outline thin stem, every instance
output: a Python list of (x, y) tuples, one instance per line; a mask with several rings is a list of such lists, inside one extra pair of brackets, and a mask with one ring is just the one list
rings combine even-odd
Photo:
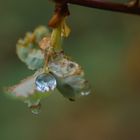
[(140, 9), (139, 0), (130, 0), (132, 1), (125, 4), (112, 2), (109, 2), (101, 0), (55, 0), (55, 1), (63, 3), (63, 2), (73, 4), (80, 5), (82, 6), (94, 8), (107, 10), (119, 12), (128, 13), (133, 14), (140, 15)]

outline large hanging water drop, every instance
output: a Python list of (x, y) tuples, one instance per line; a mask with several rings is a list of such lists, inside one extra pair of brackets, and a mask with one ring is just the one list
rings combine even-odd
[(41, 109), (41, 104), (39, 103), (40, 104), (30, 106), (31, 112), (36, 115), (38, 115), (40, 113)]
[(40, 74), (39, 77), (38, 75), (35, 81), (36, 89), (40, 92), (47, 92), (51, 90), (54, 90), (56, 88), (57, 84), (55, 77), (49, 73), (42, 73), (44, 74)]

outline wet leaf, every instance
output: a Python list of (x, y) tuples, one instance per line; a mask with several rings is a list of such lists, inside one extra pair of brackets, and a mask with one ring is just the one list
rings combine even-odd
[(71, 60), (65, 55), (62, 53), (58, 53), (53, 60), (49, 62), (48, 66), (51, 72), (58, 77), (63, 78), (73, 75), (83, 75), (84, 71), (83, 73), (83, 70), (80, 65), (75, 62)]
[(41, 68), (40, 70), (37, 71), (34, 75), (30, 76), (23, 80), (18, 84), (9, 88), (8, 88), (6, 92), (10, 94), (11, 96), (21, 99), (27, 100), (31, 100), (36, 102), (36, 100), (43, 98), (51, 94), (50, 92), (45, 92), (43, 95), (42, 92), (38, 92), (36, 89), (35, 83), (36, 77), (44, 72)]
[(25, 37), (24, 38), (19, 40), (16, 46), (17, 54), (21, 61), (25, 63), (28, 67), (29, 69), (34, 70), (38, 69), (42, 67), (43, 67), (44, 63), (44, 53), (40, 50), (39, 46), (39, 42), (44, 38), (42, 37), (45, 37), (49, 35), (49, 33), (48, 29), (44, 26), (39, 26), (38, 29), (37, 27), (33, 33), (27, 33)]
[(37, 43), (39, 43), (43, 38), (44, 37), (48, 36), (50, 34), (48, 28), (47, 28), (44, 26), (40, 26), (36, 28), (33, 33), (35, 37)]
[(50, 63), (49, 64), (49, 68), (52, 73), (53, 73), (56, 78), (58, 86), (57, 87), (60, 92), (63, 96), (72, 100), (75, 100), (75, 98), (81, 96), (85, 96), (91, 93), (91, 88), (89, 84), (85, 78), (84, 76), (84, 72), (81, 67), (80, 65), (73, 61), (69, 59), (64, 55), (59, 55)]
[(42, 51), (41, 50), (26, 48), (21, 47), (17, 48), (17, 53), (22, 62), (23, 62), (27, 65), (29, 69), (34, 70), (38, 69), (42, 67), (43, 67), (44, 63), (44, 55)]

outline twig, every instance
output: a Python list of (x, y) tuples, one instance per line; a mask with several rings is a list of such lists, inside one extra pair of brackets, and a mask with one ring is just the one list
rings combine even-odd
[(79, 5), (87, 7), (95, 8), (100, 9), (114, 11), (118, 12), (127, 13), (133, 14), (140, 15), (140, 9), (139, 0), (132, 0), (129, 2), (125, 4), (112, 2), (109, 2), (101, 0), (54, 0), (57, 2), (63, 3), (67, 3)]

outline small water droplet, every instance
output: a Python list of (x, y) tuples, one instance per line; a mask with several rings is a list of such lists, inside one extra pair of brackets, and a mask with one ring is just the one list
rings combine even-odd
[(34, 105), (30, 106), (31, 111), (33, 114), (38, 115), (40, 113), (41, 109), (41, 104), (39, 103), (38, 105)]
[(56, 80), (54, 76), (48, 73), (42, 73), (44, 74), (40, 74), (39, 77), (38, 75), (35, 81), (36, 89), (41, 92), (48, 92), (50, 90), (54, 90), (55, 89), (57, 84)]

